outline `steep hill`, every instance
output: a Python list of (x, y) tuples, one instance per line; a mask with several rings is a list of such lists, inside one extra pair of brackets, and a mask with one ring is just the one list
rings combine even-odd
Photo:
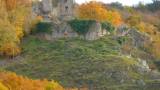
[[(121, 90), (132, 90), (143, 90), (140, 88), (153, 87), (148, 83), (156, 81), (154, 79), (158, 77), (158, 73), (153, 75), (149, 68), (143, 64), (141, 60), (128, 56), (120, 54), (120, 48), (121, 46), (116, 39), (113, 38), (113, 36), (105, 36), (99, 40), (86, 42), (85, 40), (77, 39), (64, 39), (56, 40), (52, 42), (38, 39), (36, 36), (29, 36), (23, 40), (23, 44), (22, 45), (23, 49), (23, 53), (14, 60), (13, 61), (5, 61), (5, 65), (1, 67), (6, 70), (15, 72), (18, 74), (27, 76), (34, 79), (41, 79), (46, 78), (50, 80), (55, 80), (60, 82), (63, 86), (68, 87), (79, 87), (86, 86), (95, 90), (112, 90), (110, 89), (116, 90), (122, 88)], [(158, 90), (155, 86), (154, 90)], [(13, 62), (9, 64), (8, 62)]]

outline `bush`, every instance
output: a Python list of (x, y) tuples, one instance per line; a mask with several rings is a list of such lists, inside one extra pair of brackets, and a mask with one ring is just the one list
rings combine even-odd
[(9, 89), (0, 82), (0, 90), (7, 90)]
[(111, 33), (115, 30), (115, 28), (111, 23), (105, 22), (103, 22), (101, 23), (102, 29), (105, 29)]
[(88, 31), (90, 26), (91, 25), (95, 22), (97, 21), (93, 20), (82, 20), (74, 19), (76, 20), (72, 20), (68, 22), (72, 29), (76, 31), (77, 33), (81, 35), (85, 35)]
[(128, 40), (128, 37), (126, 36), (122, 36), (124, 37), (120, 37), (117, 39), (118, 43), (122, 45), (123, 44)]
[(47, 22), (38, 22), (35, 26), (35, 28), (33, 28), (32, 33), (51, 33), (52, 29), (52, 24)]
[(126, 23), (131, 27), (136, 27), (139, 23), (140, 25), (141, 19), (141, 17), (136, 15), (132, 15), (130, 16), (126, 19)]
[[(15, 73), (7, 72), (0, 72), (0, 80), (3, 84), (4, 85), (8, 87), (9, 88), (11, 89), (9, 90), (64, 90), (63, 87), (56, 82), (54, 81), (50, 82), (47, 80), (33, 80), (26, 77), (16, 75)], [(0, 90), (1, 90), (1, 88), (3, 88), (2, 90), (8, 90), (6, 89), (5, 88), (5, 87), (1, 85), (1, 82), (0, 84)]]

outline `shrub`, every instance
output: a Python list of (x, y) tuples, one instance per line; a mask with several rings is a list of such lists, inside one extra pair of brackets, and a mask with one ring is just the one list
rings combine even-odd
[(123, 44), (129, 39), (127, 36), (124, 36), (120, 37), (117, 39), (118, 43), (122, 45)]
[(9, 89), (0, 82), (0, 90), (9, 90)]
[[(54, 81), (50, 82), (47, 80), (33, 80), (26, 77), (21, 76), (17, 76), (15, 73), (7, 72), (0, 72), (0, 80), (3, 84), (3, 85), (7, 86), (10, 90), (64, 90), (62, 86), (61, 86), (56, 82)], [(1, 88), (1, 83), (0, 85), (0, 90)], [(3, 89), (1, 90), (6, 90), (4, 89)]]
[(111, 33), (115, 30), (115, 28), (111, 23), (105, 22), (103, 22), (101, 23), (102, 29), (105, 29)]
[(48, 83), (45, 89), (48, 90), (64, 90), (62, 86), (60, 86), (57, 82), (53, 81), (52, 81)]
[(126, 23), (131, 27), (136, 27), (141, 21), (141, 20), (140, 16), (134, 15), (129, 16), (126, 20)]
[(51, 33), (52, 29), (52, 24), (47, 22), (38, 22), (35, 26), (34, 30), (32, 30), (32, 33)]
[(95, 22), (97, 21), (91, 20), (82, 20), (74, 19), (76, 20), (72, 20), (68, 22), (72, 29), (76, 31), (77, 33), (81, 35), (85, 35), (88, 31), (90, 26), (91, 25)]

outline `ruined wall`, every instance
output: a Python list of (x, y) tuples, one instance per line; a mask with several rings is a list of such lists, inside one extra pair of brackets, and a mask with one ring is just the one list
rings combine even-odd
[(101, 27), (101, 24), (96, 22), (97, 23), (93, 23), (90, 27), (88, 32), (84, 35), (83, 36), (78, 34), (78, 33), (73, 30), (67, 22), (63, 22), (59, 24), (53, 24), (52, 32), (50, 35), (48, 34), (45, 35), (45, 38), (48, 40), (52, 40), (62, 38), (71, 38), (80, 37), (86, 40), (96, 40), (103, 36), (107, 34), (105, 29), (104, 31)]
[(42, 4), (41, 9), (43, 13), (44, 14), (48, 14), (52, 11), (53, 5), (52, 4), (52, 0), (42, 0), (41, 3), (42, 1), (41, 6)]
[(60, 0), (60, 4), (59, 2), (60, 6), (59, 4), (60, 10), (59, 9), (60, 13), (59, 11), (60, 15), (61, 16), (73, 16), (74, 6), (74, 2), (75, 4), (74, 0)]
[(38, 1), (39, 3), (34, 5), (33, 8), (33, 12), (37, 13), (37, 15), (40, 15), (44, 17), (44, 19), (49, 20), (47, 19), (57, 18), (63, 20), (71, 20), (69, 19), (73, 18), (74, 14), (75, 2), (74, 0), (41, 0), (43, 1)]

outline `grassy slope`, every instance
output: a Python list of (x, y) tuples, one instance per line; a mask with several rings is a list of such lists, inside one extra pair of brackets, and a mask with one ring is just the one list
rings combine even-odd
[[(68, 40), (63, 39), (57, 40), (53, 42), (43, 41), (45, 40), (40, 40), (33, 36), (29, 36), (29, 37), (25, 39), (22, 46), (23, 48), (23, 52), (21, 56), (21, 61), (9, 64), (4, 69), (15, 72), (19, 74), (27, 76), (33, 78), (42, 78), (53, 79), (59, 81), (62, 85), (67, 86), (78, 86), (92, 84), (96, 87), (101, 89), (98, 90), (102, 90), (114, 83), (114, 85), (119, 85), (118, 80), (116, 80), (116, 77), (108, 77), (108, 72), (121, 71), (127, 72), (127, 76), (133, 79), (139, 79), (144, 77), (132, 69), (132, 65), (133, 66), (138, 62), (132, 58), (128, 58), (124, 56), (120, 56), (119, 53), (119, 47), (120, 47), (116, 40), (113, 40), (113, 39), (109, 37), (105, 37), (99, 40), (95, 41), (86, 41), (78, 39), (66, 39)], [(126, 83), (132, 83), (127, 81), (126, 81)], [(130, 69), (127, 68), (129, 67)]]

